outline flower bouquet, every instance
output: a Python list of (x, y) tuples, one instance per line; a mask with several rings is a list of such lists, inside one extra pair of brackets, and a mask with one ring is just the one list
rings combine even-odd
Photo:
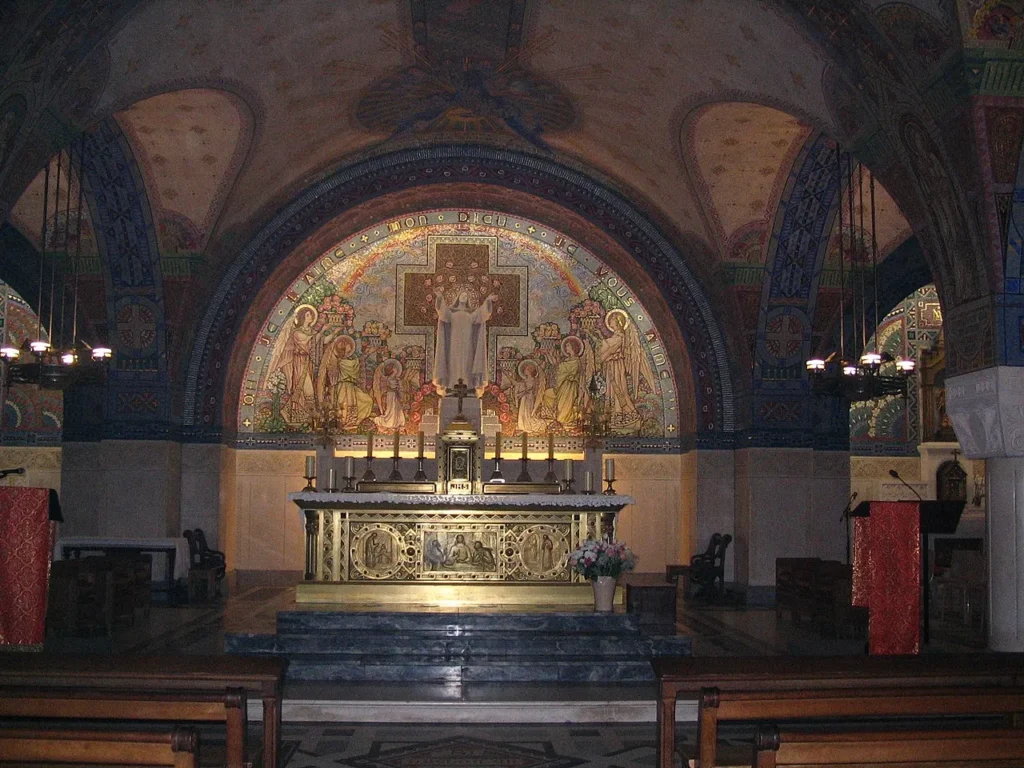
[(622, 573), (632, 570), (637, 562), (637, 558), (624, 543), (589, 539), (582, 542), (579, 548), (568, 555), (571, 568), (589, 580), (595, 580), (599, 577), (610, 577), (617, 579)]

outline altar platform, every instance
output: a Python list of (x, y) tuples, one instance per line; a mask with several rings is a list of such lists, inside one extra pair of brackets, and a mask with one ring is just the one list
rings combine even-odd
[(691, 654), (691, 638), (675, 634), (674, 625), (660, 630), (643, 627), (636, 614), (581, 611), (481, 612), (410, 612), (303, 610), (278, 612), (274, 634), (238, 633), (225, 635), (225, 649), (228, 653), (281, 655), (289, 658), (288, 681), (415, 683), (628, 683), (653, 681), (651, 658)]

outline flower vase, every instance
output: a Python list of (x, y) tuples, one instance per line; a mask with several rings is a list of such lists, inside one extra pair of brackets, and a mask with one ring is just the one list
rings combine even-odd
[(608, 576), (598, 576), (592, 580), (595, 606), (595, 611), (600, 612), (611, 612), (613, 609), (614, 598), (617, 581), (616, 577)]

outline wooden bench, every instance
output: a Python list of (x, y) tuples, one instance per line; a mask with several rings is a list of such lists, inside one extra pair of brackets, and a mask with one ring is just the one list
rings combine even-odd
[(198, 736), (194, 728), (175, 727), (171, 732), (89, 731), (32, 728), (0, 729), (0, 765), (7, 763), (81, 764), (168, 766), (176, 768), (198, 768)]
[[(750, 720), (758, 720), (778, 693), (794, 696), (786, 715), (794, 719), (823, 717), (815, 692), (828, 691), (853, 698), (872, 694), (894, 698), (921, 689), (939, 694), (942, 690), (960, 689), (961, 695), (981, 692), (1017, 695), (1024, 693), (1024, 654), (989, 654), (949, 654), (924, 656), (828, 657), (784, 657), (658, 658), (651, 661), (658, 683), (657, 717), (659, 738), (658, 765), (667, 768), (673, 765), (676, 701), (681, 696), (700, 701), (702, 689), (717, 689), (719, 698), (717, 717), (712, 723), (708, 710), (698, 741), (698, 745), (717, 742), (717, 722), (722, 720), (721, 700), (727, 694), (767, 694), (760, 710), (752, 703)], [(999, 698), (1006, 708), (995, 713), (1015, 711), (1015, 700)], [(893, 703), (893, 710), (900, 712), (901, 703)], [(701, 756), (714, 758), (701, 750)], [(809, 703), (800, 703), (801, 695)]]
[(1024, 732), (1015, 730), (911, 731), (831, 733), (808, 733), (781, 731), (773, 727), (759, 729), (755, 741), (752, 768), (798, 765), (808, 768), (845, 765), (868, 766), (936, 766), (940, 765), (971, 766), (1011, 766), (1018, 768), (1024, 764)]
[(180, 722), (225, 722), (227, 735), (227, 765), (231, 768), (242, 768), (246, 760), (247, 700), (262, 698), (264, 766), (277, 766), (279, 757), (282, 686), (287, 660), (277, 657), (196, 656), (133, 657), (129, 656), (53, 656), (46, 654), (0, 654), (0, 718), (67, 719), (95, 719), (115, 722), (145, 720)]

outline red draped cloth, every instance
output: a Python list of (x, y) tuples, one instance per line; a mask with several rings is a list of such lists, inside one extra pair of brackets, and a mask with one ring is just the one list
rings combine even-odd
[(55, 527), (49, 520), (50, 490), (42, 488), (0, 487), (0, 647), (26, 647), (41, 646), (44, 640), (48, 582)]
[(870, 516), (854, 518), (853, 575), (853, 604), (869, 607), (869, 652), (874, 655), (899, 654), (917, 654), (920, 650), (921, 536), (920, 527), (920, 510), (917, 502), (871, 502)]

